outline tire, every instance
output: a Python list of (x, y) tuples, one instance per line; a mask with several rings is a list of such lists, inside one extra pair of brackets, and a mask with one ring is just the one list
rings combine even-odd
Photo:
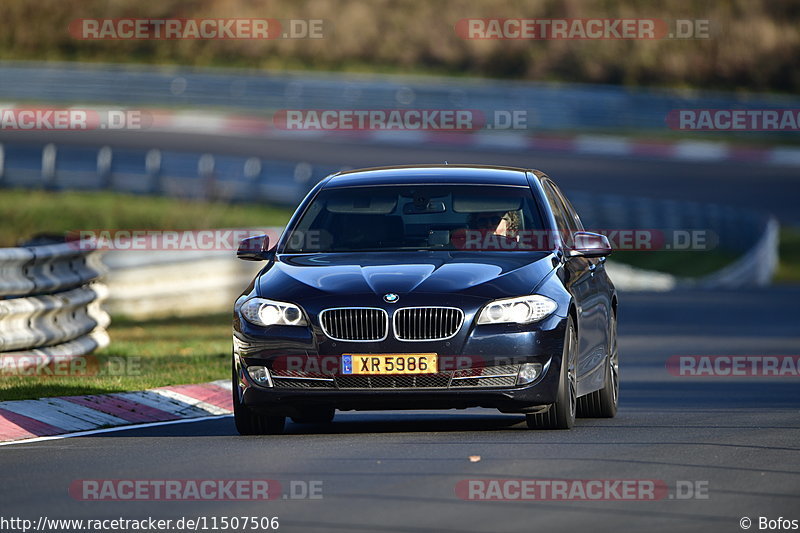
[(300, 424), (324, 424), (331, 423), (335, 416), (335, 408), (321, 408), (313, 411), (303, 412), (300, 415), (291, 417), (292, 422)]
[(612, 314), (610, 328), (609, 351), (605, 363), (605, 375), (603, 388), (580, 398), (578, 402), (578, 416), (586, 418), (612, 418), (617, 414), (619, 393), (619, 380), (618, 375), (619, 363), (617, 343), (617, 325), (616, 316)]
[(577, 337), (572, 318), (568, 317), (564, 346), (562, 357), (561, 372), (557, 400), (546, 412), (526, 415), (526, 422), (529, 429), (571, 429), (575, 423), (577, 399), (576, 365), (577, 351)]
[(281, 416), (273, 416), (261, 415), (254, 413), (246, 406), (241, 403), (238, 379), (236, 373), (235, 364), (232, 373), (232, 395), (235, 426), (240, 435), (255, 435), (278, 434), (283, 433), (285, 425), (285, 417)]

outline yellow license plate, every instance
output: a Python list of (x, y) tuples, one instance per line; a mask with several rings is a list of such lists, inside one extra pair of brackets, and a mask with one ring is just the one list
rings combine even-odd
[(342, 373), (350, 375), (360, 374), (365, 375), (395, 374), (429, 374), (438, 372), (437, 361), (437, 353), (425, 353), (423, 354), (342, 354)]

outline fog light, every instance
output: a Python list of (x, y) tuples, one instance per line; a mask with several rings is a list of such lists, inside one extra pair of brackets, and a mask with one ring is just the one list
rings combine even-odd
[(542, 363), (526, 363), (521, 365), (516, 384), (521, 385), (533, 382), (539, 377), (542, 371)]
[(256, 383), (260, 385), (272, 387), (271, 377), (267, 368), (263, 366), (247, 366), (247, 371), (251, 379)]

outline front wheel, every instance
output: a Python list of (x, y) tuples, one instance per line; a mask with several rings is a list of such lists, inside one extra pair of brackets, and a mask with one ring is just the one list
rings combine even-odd
[(529, 429), (569, 429), (573, 427), (576, 415), (577, 393), (576, 365), (577, 347), (577, 337), (572, 318), (568, 317), (566, 332), (561, 364), (561, 371), (557, 401), (544, 413), (526, 414), (526, 422)]
[(261, 415), (254, 413), (246, 406), (241, 401), (238, 378), (234, 363), (232, 374), (232, 395), (235, 426), (240, 435), (255, 435), (278, 434), (283, 432), (285, 425), (285, 417), (281, 416), (275, 416)]

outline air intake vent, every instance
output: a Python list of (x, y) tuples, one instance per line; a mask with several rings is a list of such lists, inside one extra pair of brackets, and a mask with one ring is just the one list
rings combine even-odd
[(366, 376), (338, 375), (336, 378), (336, 383), (339, 389), (374, 389), (397, 388), (447, 388), (450, 381), (450, 373), (438, 373), (436, 374), (415, 375), (375, 376)]
[(394, 313), (394, 327), (395, 335), (399, 340), (408, 341), (431, 341), (448, 339), (456, 335), (463, 323), (464, 315), (461, 309), (449, 307), (411, 307), (399, 309)]
[(327, 309), (321, 312), (320, 317), (321, 326), (325, 334), (332, 339), (342, 341), (366, 342), (383, 340), (387, 337), (388, 323), (388, 316), (385, 310), (377, 308), (362, 308), (352, 307), (350, 308), (339, 308)]

